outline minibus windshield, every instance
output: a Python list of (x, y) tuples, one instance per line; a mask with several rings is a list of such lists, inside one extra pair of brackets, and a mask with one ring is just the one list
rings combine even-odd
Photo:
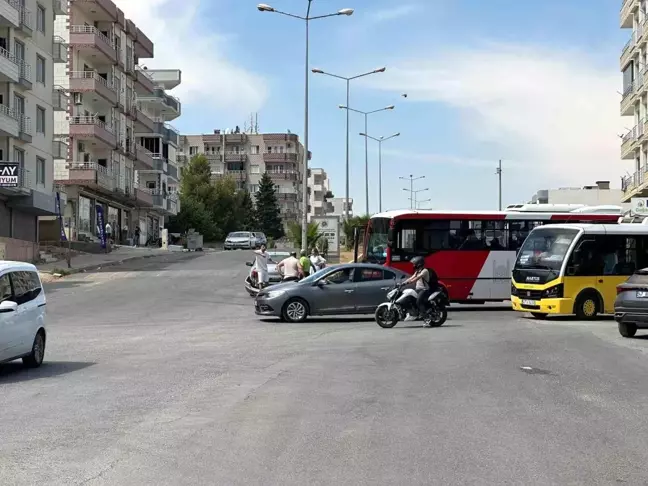
[(524, 242), (517, 256), (515, 267), (517, 269), (533, 269), (558, 271), (562, 266), (563, 262), (572, 243), (580, 231), (575, 229), (543, 227), (534, 229), (528, 236)]

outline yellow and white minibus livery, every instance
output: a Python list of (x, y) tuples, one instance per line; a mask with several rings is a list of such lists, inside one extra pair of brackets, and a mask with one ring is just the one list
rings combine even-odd
[(590, 319), (599, 314), (613, 314), (617, 285), (626, 281), (635, 270), (648, 267), (648, 226), (641, 224), (616, 224), (612, 225), (590, 224), (563, 224), (538, 227), (531, 231), (518, 253), (512, 275), (511, 296), (512, 306), (515, 311), (530, 312), (535, 318), (543, 318), (550, 314), (574, 314), (583, 319)]

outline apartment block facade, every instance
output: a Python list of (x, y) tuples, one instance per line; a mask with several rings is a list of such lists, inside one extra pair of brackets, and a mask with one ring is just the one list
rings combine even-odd
[(327, 174), (324, 169), (318, 168), (312, 168), (309, 172), (308, 181), (309, 209), (308, 218), (324, 216), (333, 212), (334, 208), (330, 200), (332, 196), (329, 179)]
[(53, 194), (53, 143), (55, 100), (53, 96), (53, 77), (54, 63), (62, 61), (53, 57), (56, 47), (54, 40), (54, 17), (64, 11), (60, 0), (2, 0), (0, 4), (0, 161), (18, 163), (18, 187), (0, 188), (0, 258), (18, 258), (28, 260), (36, 258), (39, 235), (38, 217), (55, 215), (55, 198)]
[(620, 60), (621, 70), (623, 74), (623, 90), (620, 108), (621, 115), (630, 118), (627, 125), (632, 127), (623, 135), (621, 145), (621, 158), (632, 162), (630, 174), (622, 178), (623, 201), (628, 201), (634, 196), (646, 197), (648, 193), (648, 42), (648, 20), (646, 0), (625, 0), (622, 5), (620, 16), (621, 29), (627, 29), (630, 33), (630, 37), (622, 52)]
[(281, 214), (284, 223), (301, 220), (302, 183), (304, 148), (295, 134), (287, 133), (250, 134), (244, 133), (227, 133), (216, 129), (213, 134), (193, 135), (182, 135), (179, 155), (180, 165), (186, 164), (194, 155), (204, 154), (210, 163), (212, 175), (215, 179), (225, 176), (233, 177), (240, 189), (247, 189), (253, 196), (258, 190), (259, 180), (266, 171), (276, 186), (277, 196)]
[(346, 216), (347, 207), (348, 205), (349, 217), (353, 217), (353, 198), (349, 198), (348, 201), (342, 197), (333, 197), (328, 201), (332, 204), (333, 208), (331, 215), (338, 216), (343, 220)]
[(67, 62), (55, 72), (56, 89), (54, 96), (64, 107), (56, 115), (54, 147), (55, 156), (55, 181), (66, 195), (67, 203), (64, 212), (67, 233), (72, 240), (97, 241), (97, 205), (102, 207), (105, 220), (113, 229), (117, 243), (132, 244), (139, 228), (139, 245), (159, 238), (166, 217), (177, 214), (178, 208), (176, 152), (180, 133), (168, 123), (181, 115), (181, 102), (166, 92), (181, 84), (180, 70), (148, 70), (140, 64), (141, 60), (154, 58), (154, 43), (110, 0), (69, 0), (69, 11), (55, 20), (56, 35)]

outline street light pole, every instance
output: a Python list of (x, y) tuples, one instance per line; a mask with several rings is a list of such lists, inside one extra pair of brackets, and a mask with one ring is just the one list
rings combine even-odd
[(304, 151), (302, 181), (302, 229), (301, 233), (302, 245), (302, 250), (307, 250), (308, 198), (308, 187), (309, 137), (309, 25), (310, 21), (325, 18), (336, 16), (350, 16), (354, 13), (354, 9), (346, 8), (330, 14), (315, 16), (310, 15), (313, 0), (308, 0), (306, 16), (300, 16), (280, 11), (266, 4), (258, 4), (257, 9), (262, 12), (271, 12), (298, 19), (304, 21), (306, 25), (305, 33), (306, 37), (305, 48), (305, 82), (304, 133)]
[[(368, 160), (368, 144), (365, 139), (365, 184), (366, 206), (366, 214), (369, 215), (369, 183)], [(351, 108), (347, 105), (347, 106), (340, 105), (339, 108), (358, 113), (364, 115), (365, 119), (365, 133), (367, 133), (368, 115), (388, 110), (392, 110), (396, 107), (392, 105), (383, 108), (367, 112), (362, 111)]]
[[(348, 203), (350, 196), (350, 119), (349, 110), (346, 110), (346, 170), (345, 219), (349, 220), (349, 205)], [(312, 69), (312, 72), (316, 74), (321, 74), (343, 80), (346, 82), (346, 106), (349, 106), (350, 102), (350, 81), (373, 74), (382, 73), (386, 71), (386, 67), (384, 67), (368, 72), (350, 77), (346, 77), (326, 72), (320, 69)]]
[[(405, 188), (402, 190), (410, 192), (410, 200), (411, 202), (410, 207), (411, 209), (415, 209), (414, 202), (414, 196), (415, 192), (421, 192), (421, 190), (417, 191), (414, 191), (413, 186), (414, 181), (418, 180), (423, 179), (426, 177), (424, 176), (420, 176), (415, 178), (411, 173), (408, 177), (399, 177), (399, 179), (404, 180), (409, 180), (410, 184), (410, 189), (405, 189)], [(427, 190), (429, 189), (425, 189), (423, 190)]]
[(364, 132), (359, 135), (365, 137), (365, 142), (368, 138), (378, 142), (379, 146), (379, 208), (379, 212), (382, 212), (382, 143), (390, 139), (400, 136), (400, 132), (391, 135), (387, 137), (382, 137), (376, 138), (371, 136)]
[(498, 176), (498, 197), (499, 203), (498, 207), (500, 212), (502, 209), (502, 162), (500, 158), (499, 162), (497, 170), (496, 168), (496, 173)]

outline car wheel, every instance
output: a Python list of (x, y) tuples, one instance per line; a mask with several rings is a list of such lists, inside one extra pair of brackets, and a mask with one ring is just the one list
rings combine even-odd
[(531, 315), (536, 319), (542, 320), (546, 319), (548, 314), (547, 313), (531, 312)]
[(600, 312), (598, 299), (596, 295), (590, 292), (583, 295), (579, 297), (575, 304), (574, 308), (574, 312), (579, 319), (584, 320), (590, 320), (596, 318), (597, 314)]
[(38, 368), (42, 363), (44, 359), (45, 349), (45, 336), (43, 331), (39, 331), (36, 335), (33, 344), (31, 354), (23, 358), (23, 364), (30, 368)]
[(288, 301), (284, 306), (282, 312), (283, 319), (289, 322), (304, 322), (308, 314), (308, 307), (305, 301), (301, 299), (297, 298), (293, 298)]
[(629, 338), (634, 337), (637, 331), (637, 327), (635, 324), (629, 323), (618, 323), (618, 328), (620, 335), (626, 338)]

